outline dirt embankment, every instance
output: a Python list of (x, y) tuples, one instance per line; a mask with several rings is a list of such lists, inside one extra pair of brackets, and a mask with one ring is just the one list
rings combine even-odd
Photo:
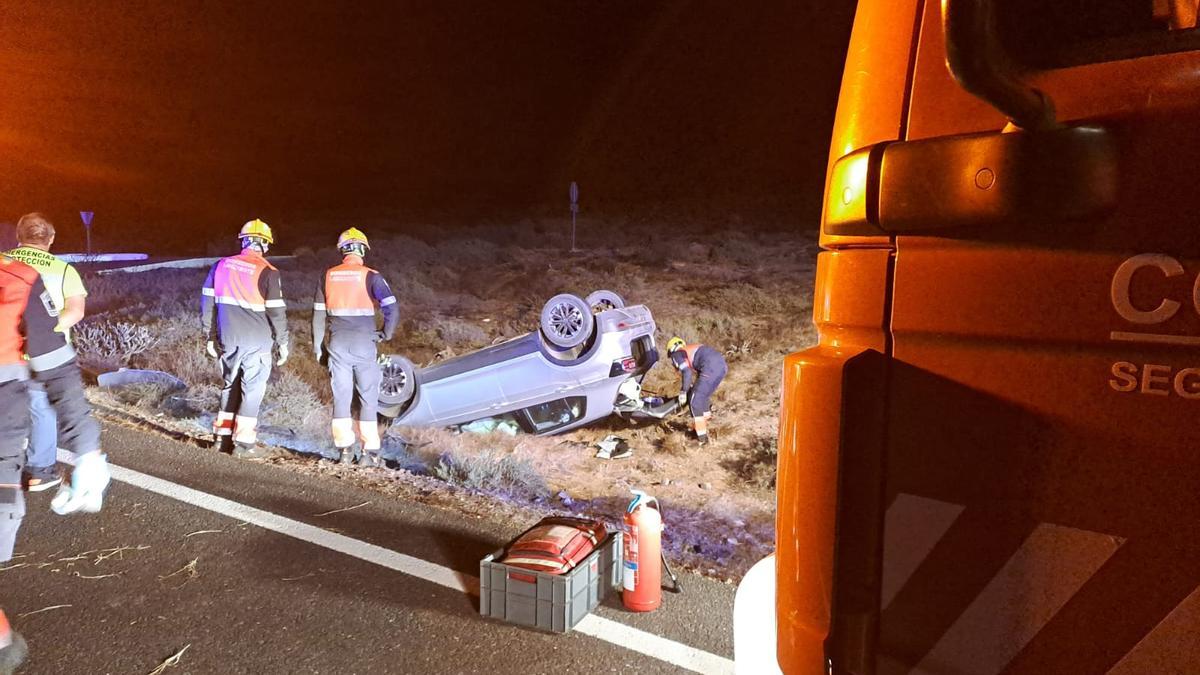
[[(777, 417), (782, 356), (815, 342), (811, 312), (816, 243), (812, 233), (747, 234), (743, 222), (702, 234), (661, 227), (645, 230), (662, 234), (632, 245), (608, 246), (584, 239), (582, 252), (569, 252), (569, 232), (559, 221), (527, 221), (516, 225), (373, 238), (374, 252), (367, 261), (390, 281), (402, 307), (402, 328), (383, 349), (425, 364), (536, 329), (542, 302), (557, 293), (610, 289), (653, 310), (660, 349), (673, 334), (720, 349), (729, 361), (729, 375), (715, 398), (714, 443), (702, 448), (686, 439), (684, 417), (635, 428), (615, 417), (557, 437), (458, 434), (443, 430), (395, 429), (387, 445), (394, 469), (333, 468), (302, 452), (277, 460), (294, 468), (359, 481), (383, 492), (474, 512), (481, 510), (516, 519), (549, 511), (588, 513), (618, 520), (633, 488), (647, 489), (665, 505), (667, 554), (691, 569), (734, 580), (772, 548)], [(203, 438), (216, 406), (218, 372), (205, 353), (195, 314), (204, 270), (160, 270), (89, 277), (89, 317), (77, 332), (80, 353), (92, 368), (141, 367), (167, 371), (187, 382), (187, 390), (172, 392), (148, 385), (94, 393), (97, 401), (185, 434)], [(311, 355), (310, 307), (318, 273), (338, 260), (332, 247), (322, 251), (298, 250), (296, 258), (281, 265), (293, 339), (292, 360), (273, 374), (262, 414), (266, 439), (310, 454), (328, 447), (329, 404), (328, 376)], [(596, 460), (594, 443), (612, 432), (626, 438), (635, 452), (629, 459)], [(666, 393), (678, 391), (678, 377), (663, 360), (648, 375), (646, 389)], [(613, 230), (612, 223), (587, 223), (589, 233)]]

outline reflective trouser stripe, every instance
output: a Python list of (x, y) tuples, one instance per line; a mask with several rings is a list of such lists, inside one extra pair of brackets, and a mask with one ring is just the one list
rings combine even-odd
[(252, 444), (256, 442), (257, 437), (256, 430), (257, 418), (253, 417), (246, 417), (238, 415), (234, 420), (234, 441), (238, 443)]
[(213, 423), (214, 433), (219, 436), (227, 436), (232, 435), (235, 415), (231, 412), (219, 411)]
[(360, 421), (358, 424), (359, 434), (362, 441), (364, 450), (370, 452), (376, 452), (380, 450), (381, 444), (381, 440), (378, 429), (378, 423), (373, 421)]
[(349, 418), (332, 419), (331, 429), (335, 447), (340, 449), (350, 447), (355, 441), (355, 433), (353, 420)]
[(693, 428), (697, 435), (702, 436), (707, 434), (708, 417), (703, 416), (693, 418)]

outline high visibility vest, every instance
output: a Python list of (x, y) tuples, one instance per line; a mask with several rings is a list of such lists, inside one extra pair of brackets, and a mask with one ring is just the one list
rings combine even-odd
[(324, 287), (325, 299), (324, 303), (326, 312), (331, 316), (340, 317), (360, 316), (375, 317), (376, 308), (368, 287), (368, 276), (376, 271), (360, 263), (344, 262), (327, 270)]
[(25, 373), (26, 363), (24, 352), (24, 338), (20, 326), (30, 298), (30, 292), (39, 275), (36, 269), (6, 256), (0, 256), (0, 380), (17, 379), (1, 376), (10, 370), (15, 374), (18, 370)]
[(681, 349), (684, 353), (688, 367), (694, 369), (694, 361), (696, 353), (702, 345), (700, 344), (691, 344), (683, 346)]
[(268, 300), (263, 296), (260, 281), (264, 271), (276, 269), (258, 253), (248, 249), (238, 255), (225, 258), (218, 262), (214, 274), (212, 291), (216, 303), (220, 305), (236, 306), (242, 309), (261, 313), (271, 306), (284, 306), (282, 299)]

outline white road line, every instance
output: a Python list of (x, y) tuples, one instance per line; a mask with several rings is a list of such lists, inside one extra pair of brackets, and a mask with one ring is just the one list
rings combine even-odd
[[(439, 565), (275, 514), (110, 463), (113, 479), (154, 493), (381, 566), (455, 590), (477, 596), (479, 592), (479, 579)], [(694, 672), (716, 674), (733, 672), (732, 660), (614, 621), (593, 614), (586, 617), (575, 627), (576, 631)], [(59, 449), (59, 461), (73, 463), (74, 455)]]

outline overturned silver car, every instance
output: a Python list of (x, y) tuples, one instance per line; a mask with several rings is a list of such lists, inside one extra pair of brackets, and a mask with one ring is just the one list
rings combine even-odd
[(420, 369), (401, 356), (388, 356), (380, 394), (380, 414), (399, 425), (454, 427), (490, 418), (532, 434), (551, 434), (569, 430), (620, 412), (618, 391), (626, 381), (639, 382), (659, 358), (653, 335), (656, 327), (650, 311), (645, 305), (625, 306), (623, 299), (612, 291), (598, 291), (583, 299), (571, 294), (559, 294), (547, 302), (541, 312), (540, 330)]

